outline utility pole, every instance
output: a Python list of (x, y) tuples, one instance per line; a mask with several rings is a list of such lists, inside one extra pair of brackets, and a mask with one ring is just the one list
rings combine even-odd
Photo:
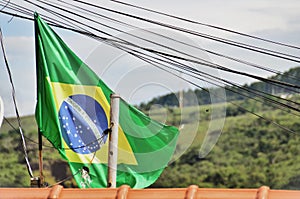
[(116, 94), (112, 94), (110, 97), (111, 104), (110, 107), (111, 107), (110, 112), (110, 125), (111, 131), (109, 135), (109, 140), (108, 161), (108, 170), (107, 187), (110, 188), (116, 188), (116, 180), (117, 168), (118, 148), (118, 136), (119, 116), (119, 104), (120, 96)]
[(183, 99), (183, 90), (180, 90), (179, 93), (179, 108), (182, 109), (183, 107), (183, 102), (184, 104)]

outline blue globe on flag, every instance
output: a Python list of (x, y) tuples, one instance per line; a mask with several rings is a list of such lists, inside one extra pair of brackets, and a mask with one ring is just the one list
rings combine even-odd
[(106, 142), (108, 135), (103, 132), (108, 128), (108, 121), (105, 112), (101, 106), (96, 100), (89, 96), (81, 94), (83, 95), (73, 95), (64, 100), (59, 110), (59, 119), (63, 138), (70, 149), (77, 153), (82, 154), (89, 154), (95, 152), (100, 149), (102, 145)]

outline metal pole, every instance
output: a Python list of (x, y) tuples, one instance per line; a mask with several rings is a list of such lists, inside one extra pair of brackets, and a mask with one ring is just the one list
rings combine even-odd
[(116, 188), (116, 181), (117, 167), (118, 147), (118, 136), (119, 116), (119, 104), (120, 96), (116, 94), (112, 94), (110, 97), (111, 104), (110, 115), (110, 122), (111, 132), (109, 136), (109, 140), (108, 161), (108, 170), (107, 187), (110, 188)]
[[(32, 186), (36, 186), (41, 187), (44, 185), (43, 168), (42, 149), (42, 134), (40, 130), (40, 128), (38, 128), (38, 138), (39, 156), (39, 177), (32, 178), (31, 182)], [(39, 57), (38, 50), (38, 29), (39, 31), (38, 26), (36, 18), (36, 12), (35, 15), (34, 25), (35, 35), (35, 48), (36, 66), (36, 72), (37, 82), (38, 82), (39, 73), (38, 64), (38, 55)], [(37, 91), (36, 89), (37, 98), (38, 100), (40, 85), (37, 83)]]

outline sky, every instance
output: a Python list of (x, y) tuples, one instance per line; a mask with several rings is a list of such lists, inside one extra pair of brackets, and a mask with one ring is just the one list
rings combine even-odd
[[(300, 2), (296, 0), (257, 0), (249, 1), (233, 0), (191, 1), (167, 0), (161, 1), (127, 0), (126, 2), (178, 16), (209, 24), (223, 27), (273, 40), (300, 46)], [(126, 99), (129, 103), (136, 104), (148, 101), (152, 98), (168, 93), (174, 93), (181, 89), (194, 89), (193, 86), (171, 75), (136, 59), (123, 52), (91, 39), (73, 32), (54, 28), (54, 29), (78, 56), (84, 61), (114, 90)], [(16, 89), (17, 104), (21, 115), (27, 115), (34, 114), (36, 99), (35, 58), (33, 22), (6, 15), (0, 13), (0, 24), (4, 37), (4, 44)], [(176, 33), (150, 24), (127, 20), (128, 22), (142, 28), (160, 32), (185, 42), (195, 44), (199, 46), (233, 56), (281, 71), (285, 71), (292, 67), (297, 67), (297, 63), (290, 62), (258, 55), (242, 50), (222, 45), (203, 39), (180, 33)], [(246, 42), (255, 42), (252, 44), (262, 44), (249, 39), (203, 27), (185, 23), (179, 21), (119, 5), (110, 1), (93, 1), (100, 5), (130, 13), (139, 14), (145, 17), (182, 27), (211, 34), (230, 39)], [(15, 116), (11, 94), (11, 88), (3, 59), (0, 58), (0, 95), (4, 101), (6, 118)], [(228, 61), (202, 53), (197, 52), (199, 57), (207, 57), (214, 62), (239, 70), (267, 77), (272, 74)], [(217, 71), (211, 71), (207, 68), (200, 68), (242, 84), (253, 82), (253, 79), (227, 74)], [(143, 34), (137, 29), (124, 28), (124, 31), (128, 31), (134, 34)], [(272, 49), (283, 51), (284, 49), (271, 45), (264, 45)], [(176, 44), (170, 44), (166, 42), (166, 44), (179, 49), (184, 48)], [(198, 82), (203, 86), (208, 86), (202, 82)], [(112, 34), (120, 35), (120, 33), (112, 32)], [(291, 49), (284, 52), (292, 53)], [(164, 43), (165, 41), (157, 40)]]

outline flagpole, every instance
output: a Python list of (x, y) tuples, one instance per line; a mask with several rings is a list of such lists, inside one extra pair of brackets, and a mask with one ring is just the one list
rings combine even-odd
[(42, 135), (40, 131), (40, 129), (38, 129), (38, 135), (39, 151), (39, 187), (42, 187), (44, 184), (43, 167), (43, 163), (42, 150)]
[(111, 132), (109, 136), (109, 140), (108, 161), (108, 170), (107, 187), (110, 188), (116, 188), (116, 181), (117, 167), (118, 147), (118, 136), (119, 116), (119, 106), (120, 96), (116, 94), (111, 94), (110, 99), (111, 103), (110, 118), (110, 124)]
[[(43, 187), (44, 185), (43, 167), (43, 163), (42, 148), (42, 134), (40, 130), (40, 128), (38, 128), (38, 139), (39, 157), (39, 172), (38, 183), (38, 187)], [(35, 38), (35, 48), (36, 66), (36, 77), (38, 77), (38, 57), (39, 56), (37, 52), (38, 46), (38, 27), (36, 19), (34, 20)], [(39, 92), (39, 85), (37, 82), (37, 97)], [(35, 13), (35, 18), (37, 14), (38, 13)]]

